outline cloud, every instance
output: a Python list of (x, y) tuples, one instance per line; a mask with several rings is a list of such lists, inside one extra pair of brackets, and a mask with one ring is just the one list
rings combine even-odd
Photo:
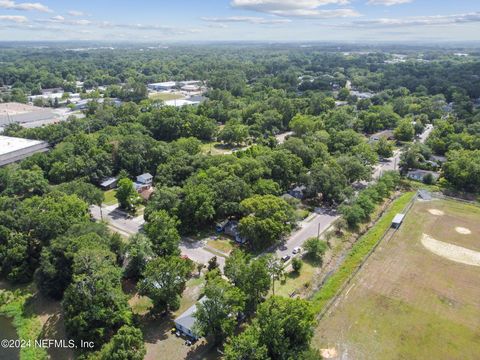
[(0, 15), (0, 21), (4, 21), (18, 23), (24, 23), (28, 22), (28, 19), (24, 16), (5, 15)]
[(261, 24), (280, 24), (289, 23), (292, 21), (288, 19), (282, 19), (278, 18), (268, 19), (260, 17), (236, 16), (231, 17), (203, 17), (201, 18), (203, 21), (215, 23), (238, 23)]
[(410, 3), (414, 1), (415, 0), (369, 0), (367, 4), (370, 5), (379, 5), (390, 6), (394, 5)]
[(48, 19), (37, 19), (36, 21), (40, 23), (50, 23), (61, 24), (77, 26), (84, 26), (92, 24), (92, 22), (88, 20), (83, 19), (75, 20), (67, 19), (60, 15), (56, 15)]
[(85, 13), (81, 11), (71, 10), (72, 11), (68, 11), (67, 14), (71, 16), (77, 17), (82, 16), (86, 16), (86, 14)]
[(391, 18), (384, 18), (356, 21), (352, 22), (352, 26), (377, 27), (398, 27), (419, 26), (448, 25), (480, 22), (480, 12), (475, 12), (471, 13), (448, 15), (426, 16), (403, 18), (399, 19)]
[(346, 5), (351, 2), (348, 0), (232, 0), (231, 5), (232, 7), (275, 15), (285, 17), (325, 18), (344, 17), (355, 17), (361, 15), (353, 9), (347, 8), (343, 8), (324, 10), (317, 9), (320, 7), (327, 5)]
[(16, 3), (15, 1), (7, 0), (0, 0), (0, 8), (2, 8), (12, 10), (36, 11), (43, 12), (52, 12), (52, 10), (47, 7), (47, 6), (40, 3)]

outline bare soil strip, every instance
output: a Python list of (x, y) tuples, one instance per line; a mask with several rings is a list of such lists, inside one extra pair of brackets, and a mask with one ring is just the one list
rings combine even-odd
[(423, 234), (421, 241), (424, 247), (433, 253), (437, 255), (448, 259), (456, 262), (474, 266), (480, 266), (480, 252), (479, 252), (455, 245), (437, 240), (426, 234)]

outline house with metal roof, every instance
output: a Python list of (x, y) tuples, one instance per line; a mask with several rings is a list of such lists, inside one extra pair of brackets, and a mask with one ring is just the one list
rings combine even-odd
[(180, 315), (174, 320), (175, 328), (181, 333), (194, 339), (198, 339), (200, 336), (196, 333), (194, 329), (195, 319), (195, 315), (197, 308), (198, 303), (202, 303), (208, 298), (203, 297), (195, 304), (193, 305)]

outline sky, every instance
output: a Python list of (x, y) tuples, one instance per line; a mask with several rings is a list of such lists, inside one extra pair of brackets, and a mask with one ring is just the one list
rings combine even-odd
[(407, 42), (411, 41), (424, 42), (480, 41), (480, 0), (94, 0), (71, 1), (59, 0), (41, 0), (33, 2), (18, 0), (0, 0), (0, 41), (95, 40), (152, 42), (241, 41), (306, 42), (318, 41), (347, 42)]

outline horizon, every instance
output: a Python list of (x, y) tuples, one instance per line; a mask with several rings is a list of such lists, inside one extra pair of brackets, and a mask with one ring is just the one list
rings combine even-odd
[(461, 0), (454, 3), (428, 0), (216, 0), (200, 3), (193, 0), (184, 0), (175, 2), (140, 0), (135, 3), (135, 9), (128, 0), (117, 1), (107, 0), (97, 3), (89, 0), (73, 5), (57, 0), (46, 0), (39, 2), (0, 0), (0, 41), (25, 42), (36, 41), (105, 41), (146, 43), (153, 42), (200, 42), (285, 42), (289, 43), (308, 42), (402, 43), (407, 42), (425, 43), (480, 42), (480, 5), (467, 0)]

